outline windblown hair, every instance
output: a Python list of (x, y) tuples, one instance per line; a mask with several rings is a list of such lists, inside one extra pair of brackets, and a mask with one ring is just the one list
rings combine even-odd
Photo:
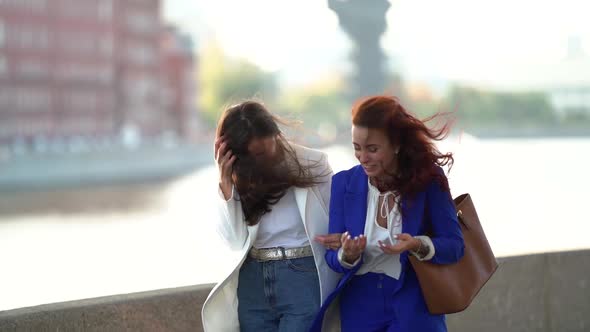
[[(324, 174), (313, 175), (312, 169), (319, 166), (319, 162), (308, 165), (302, 165), (298, 159), (294, 149), (285, 138), (278, 125), (279, 124), (286, 125), (284, 121), (271, 113), (259, 102), (249, 100), (227, 108), (223, 113), (218, 123), (216, 137), (224, 136), (229, 148), (236, 157), (233, 167), (232, 178), (240, 200), (247, 225), (256, 225), (263, 215), (271, 211), (273, 205), (277, 203), (286, 193), (290, 187), (310, 187), (321, 183), (320, 179)], [(275, 137), (277, 144), (277, 152), (280, 157), (280, 162), (270, 162), (257, 159), (248, 152), (248, 145), (253, 139)]]
[(450, 122), (445, 122), (439, 129), (427, 127), (426, 123), (443, 116), (447, 113), (437, 113), (423, 120), (418, 119), (407, 111), (399, 102), (397, 98), (388, 96), (374, 96), (363, 99), (352, 108), (352, 121), (355, 126), (384, 130), (391, 144), (400, 148), (397, 157), (397, 170), (392, 183), (388, 184), (388, 190), (393, 190), (398, 196), (411, 197), (424, 189), (434, 178), (440, 185), (442, 190), (450, 192), (448, 181), (446, 177), (437, 166), (447, 166), (451, 168), (454, 161), (452, 153), (443, 154), (434, 146), (434, 141), (443, 139), (449, 134)]

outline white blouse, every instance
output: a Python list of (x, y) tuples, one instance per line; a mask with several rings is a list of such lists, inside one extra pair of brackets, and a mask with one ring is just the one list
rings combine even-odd
[[(310, 244), (296, 201), (293, 186), (286, 191), (286, 193), (275, 205), (271, 206), (271, 211), (263, 215), (260, 220), (257, 236), (253, 244), (256, 249), (277, 247), (290, 248), (302, 247)], [(232, 184), (232, 194), (228, 201), (235, 198), (239, 199), (239, 195)], [(218, 192), (221, 198), (225, 200), (223, 193), (219, 187)]]
[[(389, 196), (394, 194), (391, 192), (380, 193), (378, 189), (369, 182), (369, 188), (367, 200), (367, 212), (364, 233), (367, 239), (366, 247), (363, 253), (363, 264), (356, 273), (358, 275), (365, 274), (369, 272), (385, 274), (398, 280), (401, 272), (400, 254), (393, 255), (385, 254), (381, 249), (378, 241), (388, 244), (394, 245), (399, 241), (395, 239), (395, 235), (402, 233), (402, 219), (398, 207), (398, 202), (394, 202), (394, 206), (389, 206)], [(428, 243), (430, 247), (430, 251), (426, 257), (417, 257), (422, 260), (430, 260), (434, 255), (434, 247), (430, 238), (426, 236), (417, 236), (415, 237)], [(338, 254), (338, 259), (344, 267), (351, 268), (355, 266), (360, 262), (360, 258), (351, 265), (343, 260), (343, 251), (341, 247)], [(377, 223), (378, 213), (387, 218), (387, 228), (384, 228)], [(383, 197), (382, 203), (379, 207), (379, 197)]]
[(275, 205), (271, 206), (271, 211), (263, 215), (260, 220), (257, 236), (253, 245), (256, 249), (277, 247), (292, 248), (305, 246), (309, 245), (309, 241), (296, 201), (293, 186), (286, 191), (286, 193)]

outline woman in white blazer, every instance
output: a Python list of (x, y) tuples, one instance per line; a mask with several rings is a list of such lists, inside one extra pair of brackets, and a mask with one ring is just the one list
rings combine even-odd
[[(340, 276), (328, 267), (324, 258), (326, 248), (312, 239), (318, 235), (328, 233), (328, 211), (332, 171), (325, 153), (290, 143), (285, 139), (278, 126), (279, 120), (260, 103), (253, 101), (247, 101), (226, 109), (218, 123), (215, 156), (220, 172), (219, 189), (220, 222), (217, 226), (218, 232), (232, 250), (239, 250), (241, 259), (229, 276), (215, 286), (205, 302), (202, 311), (203, 328), (206, 332), (241, 331), (294, 331), (299, 332), (308, 330), (324, 298), (334, 289)], [(338, 330), (339, 318), (327, 314), (324, 324), (326, 331)]]

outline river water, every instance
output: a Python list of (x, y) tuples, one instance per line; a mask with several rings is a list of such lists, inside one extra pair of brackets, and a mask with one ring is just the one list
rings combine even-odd
[[(159, 183), (54, 190), (0, 194), (0, 310), (78, 299), (214, 282), (224, 275), (237, 257), (223, 246), (212, 227), (217, 215), (215, 207), (217, 175), (215, 167), (212, 163), (186, 176)], [(590, 221), (586, 208), (590, 178), (588, 174), (590, 138), (562, 139), (503, 139), (483, 140), (464, 135), (460, 140), (446, 140), (439, 148), (455, 152), (456, 162), (449, 176), (453, 196), (468, 191), (472, 196), (491, 245), (497, 256), (504, 256), (543, 252), (590, 248)], [(325, 149), (335, 172), (355, 165), (351, 146), (334, 146)]]

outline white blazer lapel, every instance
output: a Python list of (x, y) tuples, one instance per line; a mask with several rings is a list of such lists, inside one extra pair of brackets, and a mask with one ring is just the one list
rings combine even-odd
[(301, 188), (295, 187), (294, 191), (295, 195), (296, 202), (304, 225), (306, 225), (307, 220), (306, 219), (306, 211), (309, 188)]

